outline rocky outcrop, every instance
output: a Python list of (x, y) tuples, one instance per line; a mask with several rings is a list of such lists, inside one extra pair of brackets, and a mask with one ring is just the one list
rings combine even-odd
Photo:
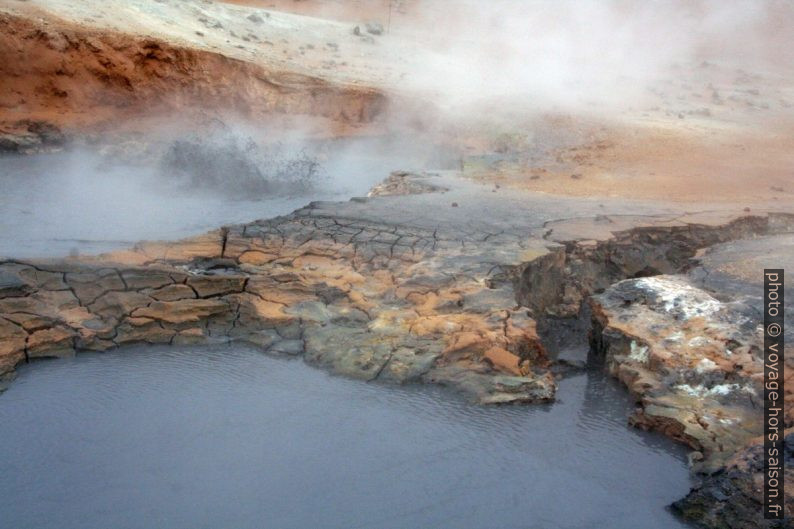
[(687, 278), (675, 276), (657, 276), (619, 282), (604, 293), (592, 297), (594, 327), (592, 335), (594, 350), (603, 355), (608, 371), (624, 383), (640, 403), (641, 407), (630, 420), (641, 428), (658, 430), (689, 445), (693, 449), (702, 453), (709, 467), (718, 468), (753, 437), (761, 434), (760, 412), (763, 406), (763, 343), (754, 318), (748, 308), (737, 303), (723, 303), (708, 293), (691, 285)]
[[(762, 269), (794, 267), (791, 241), (794, 219), (790, 214), (728, 218), (710, 214), (635, 217), (610, 215), (548, 222), (535, 233), (556, 245), (548, 245), (549, 252), (522, 266), (516, 292), (522, 305), (528, 306), (542, 329), (568, 322), (569, 327), (583, 315), (592, 315), (591, 350), (610, 373), (624, 383), (635, 397), (639, 406), (628, 421), (636, 427), (657, 431), (688, 445), (693, 451), (689, 460), (701, 484), (673, 507), (687, 519), (709, 528), (778, 527), (761, 519), (760, 459), (754, 444), (761, 430), (763, 362), (761, 324)], [(786, 348), (784, 376), (790, 380), (785, 402), (794, 402), (794, 348)], [(787, 411), (786, 426), (794, 427), (794, 410)], [(789, 514), (794, 507), (794, 497), (790, 493), (785, 500)], [(794, 490), (794, 473), (786, 473), (788, 488)]]
[[(794, 513), (794, 500), (791, 493), (787, 493), (786, 508), (786, 516), (789, 521), (763, 520), (759, 515), (763, 505), (762, 481), (763, 477), (763, 444), (756, 441), (740, 451), (721, 469), (711, 475), (706, 477), (684, 498), (672, 504), (673, 511), (684, 519), (706, 527), (734, 529), (783, 529), (791, 526), (790, 521)], [(794, 486), (794, 430), (788, 429), (785, 442), (786, 487)]]
[[(726, 242), (700, 252), (687, 275), (661, 276), (624, 280), (591, 298), (593, 329), (591, 336), (594, 351), (601, 355), (608, 370), (625, 384), (636, 398), (639, 406), (629, 422), (641, 428), (659, 431), (692, 447), (691, 460), (700, 482), (686, 497), (673, 505), (675, 512), (707, 528), (785, 527), (782, 523), (762, 519), (763, 446), (758, 443), (763, 431), (762, 419), (763, 399), (762, 271), (764, 267), (792, 267), (791, 234)], [(794, 459), (790, 451), (794, 412), (789, 406), (783, 421), (788, 429), (785, 509), (790, 518), (794, 513)], [(794, 402), (794, 349), (789, 341), (784, 353), (785, 402)], [(788, 316), (787, 327), (794, 325)]]

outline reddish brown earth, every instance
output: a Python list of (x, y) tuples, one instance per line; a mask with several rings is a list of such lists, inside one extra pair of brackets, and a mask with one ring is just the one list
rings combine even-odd
[(336, 134), (345, 133), (351, 126), (371, 122), (385, 106), (384, 98), (378, 91), (364, 87), (345, 86), (294, 73), (270, 70), (260, 65), (231, 58), (221, 54), (185, 47), (152, 38), (90, 29), (63, 20), (22, 18), (0, 13), (0, 54), (5, 58), (0, 64), (0, 130), (11, 132), (26, 127), (25, 120), (48, 122), (66, 130), (98, 132), (108, 128), (118, 133), (120, 126), (135, 130), (141, 128), (141, 122), (167, 122), (172, 115), (187, 120), (220, 114), (233, 115), (252, 120), (284, 121), (285, 116), (303, 115), (317, 118), (316, 122)]
[(618, 128), (600, 132), (596, 139), (558, 150), (548, 165), (540, 164), (520, 170), (508, 169), (502, 174), (492, 173), (484, 178), (504, 184), (547, 193), (583, 196), (623, 196), (635, 198), (653, 198), (696, 203), (709, 202), (738, 202), (745, 201), (747, 205), (794, 201), (794, 127), (788, 127), (775, 132), (744, 132), (721, 138), (680, 130), (661, 128)]
[[(286, 0), (237, 0), (224, 3), (237, 11), (227, 13), (209, 3), (206, 12), (218, 17), (220, 28), (200, 13), (188, 14), (179, 28), (158, 22), (150, 30), (133, 20), (121, 20), (114, 5), (93, 13), (83, 8), (15, 2), (0, 11), (0, 52), (9, 59), (0, 64), (0, 132), (26, 132), (30, 120), (100, 136), (130, 134), (145, 135), (178, 123), (189, 129), (208, 119), (233, 117), (286, 129), (299, 124), (313, 134), (332, 135), (382, 131), (371, 123), (379, 115), (429, 141), (460, 146), (468, 155), (507, 155), (508, 161), (486, 164), (464, 162), (464, 173), (484, 181), (556, 195), (623, 197), (697, 203), (707, 200), (751, 207), (794, 201), (794, 95), (788, 75), (785, 49), (764, 67), (771, 71), (747, 71), (715, 63), (684, 65), (653, 82), (645, 106), (611, 112), (595, 109), (580, 113), (535, 109), (539, 114), (523, 122), (518, 111), (509, 122), (478, 123), (474, 112), (458, 112), (451, 117), (433, 111), (432, 106), (400, 83), (406, 64), (400, 54), (410, 53), (410, 39), (421, 36), (423, 45), (450, 45), (450, 34), (421, 31), (447, 15), (434, 6), (414, 2)], [(780, 4), (761, 28), (770, 38), (757, 45), (772, 51), (788, 33), (784, 24), (794, 16)], [(387, 25), (390, 3), (394, 32), (371, 44), (351, 34), (353, 26), (371, 20)], [(271, 23), (252, 23), (246, 16), (267, 17), (263, 12), (301, 14)], [(535, 154), (537, 139), (551, 134), (565, 139)], [(392, 101), (390, 116), (385, 116), (387, 99)], [(705, 58), (714, 49), (699, 51)]]

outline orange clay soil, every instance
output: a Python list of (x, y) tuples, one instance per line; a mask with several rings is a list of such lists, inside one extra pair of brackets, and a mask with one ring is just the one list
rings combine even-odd
[(773, 207), (777, 203), (794, 204), (794, 126), (764, 131), (753, 130), (716, 134), (665, 126), (647, 127), (614, 127), (603, 127), (576, 145), (552, 149), (547, 158), (522, 165), (507, 163), (481, 171), (474, 169), (471, 175), (480, 180), (552, 194), (583, 196), (619, 196), (644, 199), (658, 199), (699, 203), (726, 202)]
[(334, 134), (344, 134), (350, 127), (369, 122), (381, 111), (385, 100), (379, 92), (365, 87), (346, 86), (299, 74), (270, 70), (261, 65), (230, 58), (222, 54), (172, 44), (162, 40), (93, 29), (47, 16), (46, 20), (0, 14), (0, 124), (0, 130), (13, 130), (20, 120), (44, 120), (71, 131), (129, 128), (137, 131), (136, 120), (166, 120), (165, 115), (188, 119), (220, 113), (251, 119), (285, 120), (285, 116), (309, 116)]

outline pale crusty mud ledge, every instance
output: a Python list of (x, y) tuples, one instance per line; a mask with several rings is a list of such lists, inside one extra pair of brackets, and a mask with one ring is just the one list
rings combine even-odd
[(100, 351), (131, 343), (190, 344), (236, 341), (256, 344), (269, 353), (300, 356), (307, 362), (353, 378), (400, 383), (419, 381), (449, 385), (480, 403), (537, 402), (555, 398), (554, 351), (548, 352), (537, 332), (536, 322), (574, 318), (590, 303), (594, 324), (590, 337), (594, 353), (636, 396), (640, 407), (630, 421), (640, 427), (658, 430), (693, 447), (696, 470), (709, 474), (704, 483), (675, 507), (688, 518), (710, 527), (748, 527), (762, 525), (753, 441), (760, 433), (760, 375), (763, 371), (752, 282), (746, 278), (759, 263), (739, 263), (736, 254), (791, 260), (794, 214), (787, 212), (748, 212), (740, 209), (690, 213), (659, 203), (550, 197), (521, 191), (492, 189), (451, 174), (417, 175), (401, 173), (374, 191), (375, 196), (343, 203), (315, 203), (284, 217), (227, 227), (198, 237), (170, 243), (142, 243), (129, 250), (100, 256), (24, 262), (7, 258), (0, 262), (0, 373), (8, 383), (17, 364), (39, 358), (68, 356), (82, 350)]

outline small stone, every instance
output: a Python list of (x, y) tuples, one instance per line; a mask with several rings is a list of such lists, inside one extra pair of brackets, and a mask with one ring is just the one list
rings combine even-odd
[(75, 335), (74, 331), (65, 327), (57, 326), (51, 328), (39, 330), (33, 333), (28, 337), (27, 346), (27, 350), (28, 358), (70, 357), (74, 355), (73, 339)]
[(181, 284), (177, 284), (173, 285), (169, 285), (151, 292), (148, 294), (153, 298), (159, 301), (176, 301), (186, 299), (196, 298), (196, 292), (189, 286)]
[(382, 35), (384, 31), (383, 25), (377, 22), (366, 22), (365, 27), (367, 32), (374, 35)]
[(175, 324), (198, 322), (210, 316), (223, 313), (229, 310), (229, 306), (222, 301), (214, 300), (192, 299), (170, 302), (153, 302), (147, 306), (132, 311), (131, 318), (147, 318), (158, 321)]
[(457, 202), (452, 202), (451, 207), (457, 207), (459, 206)]
[(692, 451), (688, 456), (688, 463), (690, 467), (692, 467), (701, 462), (704, 458), (703, 453), (699, 451)]

